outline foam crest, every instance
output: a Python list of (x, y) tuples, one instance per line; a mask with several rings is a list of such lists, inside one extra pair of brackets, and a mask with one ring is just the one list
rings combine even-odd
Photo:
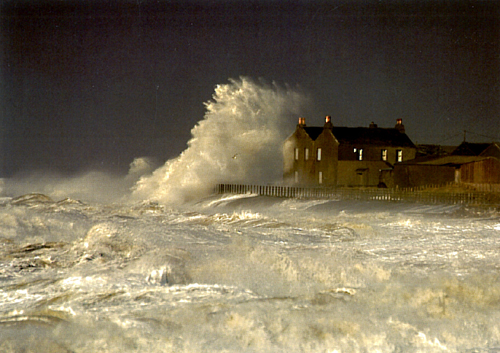
[(151, 175), (142, 177), (134, 188), (134, 196), (143, 199), (149, 199), (166, 203), (179, 203), (203, 197), (210, 193), (216, 183), (254, 183), (281, 180), (282, 166), (281, 144), (289, 131), (283, 127), (290, 116), (297, 114), (298, 109), (304, 102), (303, 96), (296, 91), (262, 83), (257, 83), (247, 78), (242, 78), (217, 86), (212, 100), (205, 103), (206, 111), (204, 118), (191, 130), (192, 136), (187, 149), (178, 157), (168, 161)]

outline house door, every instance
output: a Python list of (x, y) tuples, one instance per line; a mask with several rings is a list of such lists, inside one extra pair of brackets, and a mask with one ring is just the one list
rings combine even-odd
[(357, 180), (357, 186), (368, 186), (368, 168), (364, 168), (362, 169), (358, 169), (356, 170)]

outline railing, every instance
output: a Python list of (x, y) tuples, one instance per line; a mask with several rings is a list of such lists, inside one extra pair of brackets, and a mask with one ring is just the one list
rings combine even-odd
[(500, 193), (494, 192), (466, 191), (446, 191), (423, 189), (392, 189), (370, 188), (349, 188), (315, 187), (305, 187), (270, 185), (221, 184), (218, 184), (215, 188), (215, 193), (222, 194), (228, 193), (233, 194), (255, 194), (265, 196), (289, 198), (304, 198), (325, 199), (348, 200), (362, 200), (366, 201), (375, 200), (399, 202), (412, 202), (428, 204), (456, 204), (477, 205), (500, 206)]

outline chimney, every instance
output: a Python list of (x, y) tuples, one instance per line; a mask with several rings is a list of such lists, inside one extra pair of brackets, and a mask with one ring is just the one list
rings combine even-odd
[(401, 133), (405, 133), (405, 128), (402, 122), (402, 119), (400, 118), (398, 118), (396, 124), (395, 129), (396, 129)]
[(331, 116), (327, 116), (326, 115), (325, 120), (324, 128), (328, 128), (332, 129), (333, 128), (333, 124), (331, 122)]
[(304, 127), (306, 125), (305, 120), (305, 118), (303, 117), (299, 117), (298, 126), (300, 127)]

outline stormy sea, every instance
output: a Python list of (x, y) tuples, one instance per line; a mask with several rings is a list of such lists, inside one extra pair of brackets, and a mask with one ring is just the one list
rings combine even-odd
[(0, 352), (383, 352), (500, 352), (500, 212), (493, 209), (476, 209), (461, 205), (429, 205), (398, 202), (297, 199), (273, 198), (254, 195), (212, 194), (213, 185), (218, 182), (278, 182), (281, 172), (280, 145), (284, 138), (283, 126), (303, 97), (295, 91), (242, 78), (216, 87), (213, 99), (206, 103), (207, 114), (193, 129), (185, 152), (156, 169), (144, 157), (132, 162), (129, 174), (121, 177), (91, 171), (71, 178), (47, 174), (5, 179), (1, 182), (0, 218)]

